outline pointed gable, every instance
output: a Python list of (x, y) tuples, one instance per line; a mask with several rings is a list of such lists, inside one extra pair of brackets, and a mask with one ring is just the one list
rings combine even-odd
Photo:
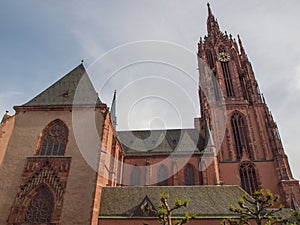
[(82, 63), (51, 86), (31, 100), (22, 106), (29, 107), (36, 107), (59, 106), (72, 106), (74, 105), (79, 106), (96, 105), (100, 105), (101, 102), (89, 77), (88, 76)]
[(133, 209), (129, 210), (131, 213), (129, 217), (155, 217), (156, 215), (155, 211), (157, 211), (157, 209), (155, 205), (151, 199), (146, 195), (144, 199), (143, 199), (139, 205), (138, 205)]

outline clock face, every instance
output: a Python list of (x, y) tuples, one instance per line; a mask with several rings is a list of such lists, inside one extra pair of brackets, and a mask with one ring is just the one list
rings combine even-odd
[(225, 52), (222, 52), (217, 55), (217, 59), (222, 62), (228, 62), (230, 59), (230, 55), (229, 54)]

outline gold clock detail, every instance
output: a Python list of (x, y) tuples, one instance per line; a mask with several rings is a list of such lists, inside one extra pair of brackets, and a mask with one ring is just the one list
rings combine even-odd
[(221, 62), (228, 62), (230, 59), (230, 55), (229, 54), (225, 52), (222, 52), (217, 55), (217, 59)]

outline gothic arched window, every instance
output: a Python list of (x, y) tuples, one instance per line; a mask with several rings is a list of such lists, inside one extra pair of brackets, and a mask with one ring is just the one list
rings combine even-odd
[(242, 188), (246, 191), (251, 195), (256, 191), (258, 190), (258, 184), (256, 170), (254, 166), (254, 165), (249, 162), (245, 162), (241, 164), (239, 171), (240, 175), (241, 183)]
[(234, 112), (231, 117), (231, 120), (230, 120), (232, 128), (234, 141), (235, 146), (236, 154), (237, 159), (240, 159), (242, 157), (244, 149), (248, 154), (251, 159), (251, 152), (250, 152), (248, 143), (247, 138), (247, 128), (246, 123), (243, 117), (240, 113), (236, 112)]
[[(234, 97), (234, 91), (233, 87), (232, 80), (229, 67), (229, 62), (227, 61), (222, 61), (221, 64), (222, 70), (224, 77), (225, 84), (227, 96), (230, 97)], [(219, 48), (219, 53), (226, 53), (224, 45)]]
[(136, 167), (135, 166), (132, 170), (130, 180), (130, 184), (133, 186), (139, 186), (140, 184), (141, 175), (140, 168)]
[(232, 81), (228, 62), (221, 62), (222, 70), (224, 77), (225, 84), (226, 88), (226, 92), (228, 97), (234, 97), (234, 94)]
[(68, 130), (66, 126), (62, 121), (57, 119), (49, 124), (43, 131), (39, 149), (38, 151), (40, 156), (41, 155), (64, 155), (67, 142), (68, 134)]
[(220, 92), (221, 92), (217, 77), (216, 72), (214, 72), (214, 77), (212, 79), (214, 90), (215, 99), (218, 100), (219, 100), (221, 96), (220, 97)]
[(24, 219), (24, 223), (28, 224), (35, 223), (50, 223), (52, 219), (52, 216), (54, 208), (54, 200), (52, 195), (48, 189), (49, 188), (43, 187), (38, 190), (38, 191), (32, 198), (26, 211)]
[(184, 169), (184, 184), (187, 185), (195, 185), (195, 177), (194, 168), (191, 164), (187, 164)]
[(157, 185), (160, 186), (168, 186), (168, 176), (167, 167), (163, 165), (160, 165), (160, 166), (157, 173)]
[(206, 55), (207, 63), (211, 69), (214, 68), (214, 64), (213, 57), (211, 51), (207, 50), (206, 53)]

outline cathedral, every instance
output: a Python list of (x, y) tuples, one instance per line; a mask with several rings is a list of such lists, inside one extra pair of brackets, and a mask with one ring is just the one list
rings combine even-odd
[(201, 118), (194, 118), (194, 127), (187, 129), (177, 129), (116, 131), (116, 92), (110, 109), (98, 95), (83, 64), (79, 65), (37, 96), (23, 105), (14, 107), (15, 115), (5, 114), (0, 125), (0, 224), (15, 225), (39, 224), (56, 225), (81, 225), (144, 224), (158, 224), (155, 214), (148, 208), (157, 209), (161, 193), (170, 193), (170, 204), (177, 199), (190, 199), (188, 207), (174, 212), (174, 218), (180, 218), (187, 212), (193, 212), (197, 217), (188, 224), (219, 224), (224, 218), (235, 216), (227, 207), (236, 204), (238, 198), (246, 193), (250, 195), (261, 188), (270, 190), (280, 196), (280, 202), (286, 208), (295, 208), (300, 202), (299, 180), (294, 179), (279, 134), (276, 123), (259, 89), (253, 70), (240, 37), (234, 38), (229, 34), (221, 31), (219, 25), (208, 3), (207, 35), (201, 38), (197, 46), (197, 53), (199, 76), (199, 97)]

